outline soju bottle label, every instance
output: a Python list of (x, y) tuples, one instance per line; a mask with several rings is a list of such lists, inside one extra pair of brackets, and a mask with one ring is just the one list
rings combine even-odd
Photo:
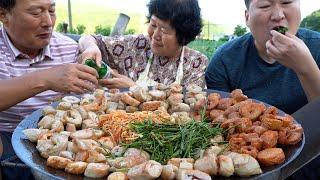
[(110, 67), (106, 64), (102, 62), (101, 65), (102, 66), (98, 69), (99, 79), (103, 79), (108, 78), (111, 76), (111, 71)]

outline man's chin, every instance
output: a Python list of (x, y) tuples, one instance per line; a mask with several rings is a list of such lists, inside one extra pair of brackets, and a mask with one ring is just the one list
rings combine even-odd
[(38, 41), (37, 46), (40, 50), (41, 49), (48, 45), (49, 45), (50, 41), (50, 39), (45, 40), (41, 39), (43, 40)]

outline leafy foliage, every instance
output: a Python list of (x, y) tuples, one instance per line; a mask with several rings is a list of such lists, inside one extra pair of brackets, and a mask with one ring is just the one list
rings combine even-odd
[(63, 23), (61, 22), (62, 23), (58, 23), (56, 27), (56, 31), (62, 33), (64, 32)]
[(95, 32), (93, 33), (98, 34), (105, 36), (109, 36), (111, 32), (111, 28), (108, 26), (104, 26), (104, 27), (100, 25), (99, 25), (95, 27)]
[[(68, 28), (67, 31), (67, 33), (76, 34), (80, 35), (84, 33), (86, 29), (86, 27), (84, 25), (80, 24), (78, 24), (76, 28), (71, 28), (73, 29)], [(62, 21), (60, 24), (59, 22), (57, 26), (56, 27), (56, 31), (59, 32), (64, 33), (64, 24)]]
[(316, 11), (306, 17), (305, 17), (301, 23), (300, 27), (302, 27), (316, 31), (320, 32), (320, 9)]
[(80, 24), (79, 25), (78, 24), (76, 28), (77, 30), (77, 34), (81, 35), (82, 34), (85, 32), (86, 28), (84, 25)]
[(131, 34), (135, 34), (135, 29), (129, 29), (127, 30), (126, 30), (124, 34), (126, 35)]
[(219, 47), (224, 44), (224, 43), (228, 41), (228, 35), (227, 38), (221, 38), (217, 41), (213, 40), (206, 40), (198, 39), (188, 44), (188, 48), (189, 47), (198, 51), (204, 54), (210, 59), (218, 48)]
[(245, 27), (240, 26), (242, 25), (237, 25), (234, 30), (234, 33), (232, 33), (236, 36), (241, 36), (245, 34), (246, 32), (247, 34), (247, 28)]

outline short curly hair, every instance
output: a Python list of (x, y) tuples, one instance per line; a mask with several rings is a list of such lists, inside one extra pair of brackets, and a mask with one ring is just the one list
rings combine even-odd
[(0, 0), (0, 7), (4, 9), (9, 11), (14, 8), (14, 7), (16, 4), (16, 0)]
[(152, 15), (153, 15), (162, 20), (169, 20), (170, 24), (176, 31), (177, 40), (180, 45), (186, 45), (195, 39), (197, 35), (201, 34), (202, 25), (201, 14), (200, 12), (201, 10), (198, 3), (198, 0), (151, 0), (147, 6), (149, 12), (147, 18), (149, 23)]

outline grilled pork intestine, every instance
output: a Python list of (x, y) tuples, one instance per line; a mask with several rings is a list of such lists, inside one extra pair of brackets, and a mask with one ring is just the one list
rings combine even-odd
[(162, 170), (162, 165), (159, 163), (155, 161), (151, 160), (148, 161), (139, 165), (135, 166), (128, 171), (128, 177), (131, 179), (155, 179), (159, 177), (160, 177)]

